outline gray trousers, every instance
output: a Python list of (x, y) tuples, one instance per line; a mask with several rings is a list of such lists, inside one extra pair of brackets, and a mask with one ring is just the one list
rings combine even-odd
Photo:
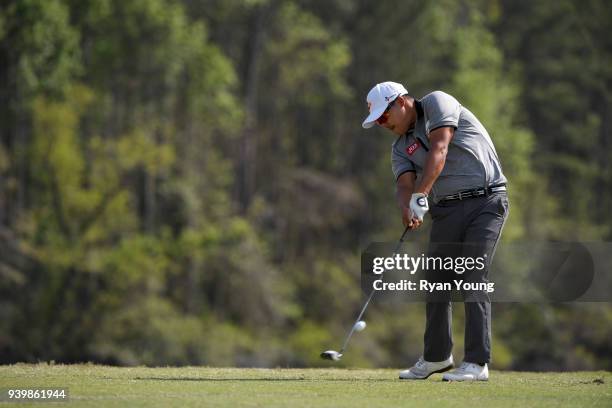
[[(485, 268), (480, 271), (474, 271), (464, 275), (458, 275), (452, 271), (428, 271), (426, 278), (431, 281), (442, 282), (450, 282), (454, 279), (463, 279), (472, 282), (488, 282), (488, 271), (509, 210), (508, 198), (504, 191), (481, 197), (436, 204), (431, 207), (430, 212), (433, 219), (428, 256), (444, 256), (481, 257), (486, 254)], [(465, 352), (464, 361), (482, 364), (490, 362), (491, 352), (491, 305), (486, 292), (463, 292), (465, 312)], [(426, 328), (424, 338), (424, 360), (433, 362), (443, 361), (451, 355), (453, 345), (451, 328), (452, 310), (450, 294), (438, 294), (434, 297), (429, 297), (426, 306)]]

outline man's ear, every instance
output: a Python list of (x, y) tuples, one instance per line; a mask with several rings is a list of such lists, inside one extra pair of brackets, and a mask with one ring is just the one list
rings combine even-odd
[(400, 96), (399, 101), (402, 107), (409, 107), (409, 96), (403, 95), (404, 96)]

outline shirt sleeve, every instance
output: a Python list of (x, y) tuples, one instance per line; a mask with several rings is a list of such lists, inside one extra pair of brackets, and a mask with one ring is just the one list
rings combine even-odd
[(436, 91), (423, 98), (423, 109), (426, 121), (425, 126), (426, 133), (428, 134), (434, 129), (446, 126), (457, 128), (461, 111), (461, 106), (455, 98), (448, 94), (441, 91)]
[(396, 181), (400, 176), (406, 172), (416, 172), (416, 169), (413, 163), (409, 159), (406, 153), (401, 150), (395, 142), (392, 147), (391, 160), (392, 164), (392, 168)]

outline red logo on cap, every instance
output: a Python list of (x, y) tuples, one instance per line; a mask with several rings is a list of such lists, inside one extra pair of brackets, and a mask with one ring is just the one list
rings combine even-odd
[(411, 155), (420, 147), (420, 143), (417, 141), (411, 145), (410, 146), (406, 148), (406, 152), (410, 155)]

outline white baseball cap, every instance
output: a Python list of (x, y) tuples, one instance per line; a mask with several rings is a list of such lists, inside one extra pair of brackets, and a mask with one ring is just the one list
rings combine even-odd
[(376, 85), (371, 89), (366, 98), (369, 110), (369, 114), (362, 124), (363, 128), (371, 128), (387, 108), (389, 104), (399, 96), (403, 95), (408, 93), (404, 86), (399, 83), (387, 81)]

